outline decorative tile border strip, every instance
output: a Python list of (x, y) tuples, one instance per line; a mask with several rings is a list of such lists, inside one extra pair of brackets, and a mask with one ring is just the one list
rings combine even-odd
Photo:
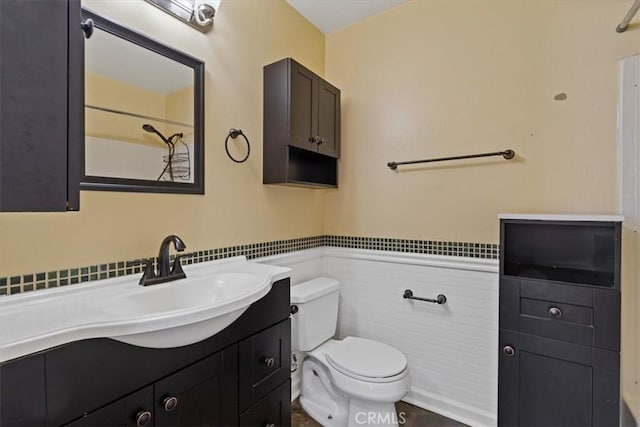
[[(245, 256), (249, 259), (257, 258), (325, 246), (400, 252), (493, 259), (498, 259), (499, 249), (497, 244), (432, 241), (366, 237), (338, 236), (329, 235), (300, 238), (226, 247), (180, 254), (186, 265), (237, 256)], [(43, 272), (7, 277), (0, 277), (0, 295), (10, 295), (35, 290), (60, 287), (132, 274), (142, 273), (141, 265), (129, 266), (129, 260), (54, 271)], [(175, 254), (170, 258), (175, 260)]]
[(498, 259), (499, 255), (499, 244), (492, 244), (461, 242), (433, 241), (429, 240), (416, 240), (385, 238), (367, 237), (332, 236), (325, 236), (325, 246), (375, 250), (398, 252), (406, 252), (423, 254), (466, 257), (489, 259)]

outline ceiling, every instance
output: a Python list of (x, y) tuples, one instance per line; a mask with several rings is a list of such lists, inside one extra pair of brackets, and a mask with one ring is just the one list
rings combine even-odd
[(393, 7), (408, 0), (285, 0), (325, 34), (332, 32), (350, 25), (367, 17), (378, 13)]

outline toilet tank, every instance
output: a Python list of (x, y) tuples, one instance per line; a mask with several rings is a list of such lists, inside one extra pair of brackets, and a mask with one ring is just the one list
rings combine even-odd
[(297, 306), (298, 310), (292, 317), (292, 349), (296, 351), (309, 351), (313, 349), (334, 336), (336, 329), (338, 313), (339, 289), (339, 281), (330, 278), (321, 277), (291, 287), (291, 304)]

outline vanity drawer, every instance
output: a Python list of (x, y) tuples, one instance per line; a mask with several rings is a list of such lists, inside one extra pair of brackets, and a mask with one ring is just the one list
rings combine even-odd
[(598, 287), (572, 285), (541, 280), (518, 279), (504, 277), (500, 278), (500, 328), (553, 339), (615, 351), (619, 351), (620, 333), (620, 295), (617, 290)]
[(266, 426), (281, 427), (291, 427), (291, 391), (290, 380), (287, 380), (248, 410), (240, 416), (239, 426), (243, 427)]
[(291, 355), (290, 330), (290, 318), (282, 322), (262, 331), (251, 337), (239, 342), (239, 404), (241, 413), (249, 408), (285, 381), (290, 378)]

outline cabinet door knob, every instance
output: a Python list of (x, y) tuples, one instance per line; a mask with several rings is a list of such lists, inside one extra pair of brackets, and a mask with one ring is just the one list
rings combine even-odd
[(163, 407), (166, 412), (171, 412), (175, 410), (177, 408), (178, 404), (178, 398), (174, 396), (168, 396), (170, 397), (165, 397), (163, 401)]
[(137, 427), (143, 427), (149, 424), (152, 419), (152, 413), (149, 411), (144, 410), (139, 412), (138, 413), (135, 418), (136, 424)]
[(326, 138), (319, 138), (318, 136), (318, 142), (317, 140), (318, 145), (325, 143), (326, 143)]
[(553, 317), (555, 318), (559, 318), (561, 317), (563, 313), (561, 309), (558, 307), (553, 306), (548, 309), (548, 313)]
[(268, 423), (263, 427), (275, 427), (275, 424), (273, 423)]
[(503, 353), (507, 356), (511, 357), (515, 355), (515, 350), (512, 346), (506, 345), (508, 346), (503, 347)]
[(92, 35), (94, 30), (94, 23), (92, 19), (88, 18), (81, 22), (81, 28), (84, 32), (85, 38), (89, 39)]
[(273, 368), (275, 364), (275, 359), (272, 357), (267, 357), (264, 357), (263, 361), (265, 365), (269, 368)]

